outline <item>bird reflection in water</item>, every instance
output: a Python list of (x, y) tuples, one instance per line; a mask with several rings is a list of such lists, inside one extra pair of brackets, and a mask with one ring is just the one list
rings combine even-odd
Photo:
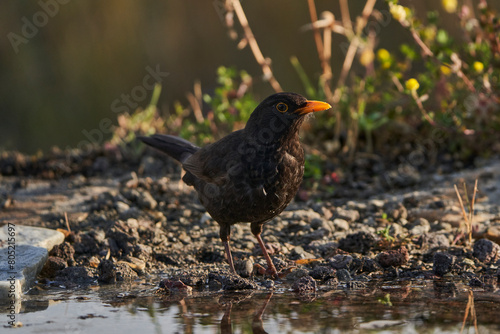
[[(252, 325), (252, 334), (268, 334), (263, 327), (262, 315), (263, 315), (267, 306), (273, 295), (273, 292), (270, 292), (267, 296), (264, 302), (259, 309), (258, 308), (253, 317), (251, 327)], [(220, 330), (221, 334), (232, 334), (231, 311), (232, 313), (233, 302), (229, 301), (227, 305), (223, 316), (220, 323)]]

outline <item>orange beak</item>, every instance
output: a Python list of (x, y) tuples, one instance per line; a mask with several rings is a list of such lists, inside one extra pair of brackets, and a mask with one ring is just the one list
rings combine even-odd
[(303, 115), (310, 113), (315, 112), (326, 110), (332, 108), (330, 104), (324, 102), (316, 101), (307, 101), (306, 105), (305, 106), (300, 108), (295, 111), (296, 114)]

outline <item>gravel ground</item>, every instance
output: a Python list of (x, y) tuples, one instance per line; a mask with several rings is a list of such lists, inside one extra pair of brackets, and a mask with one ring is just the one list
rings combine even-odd
[[(192, 189), (181, 182), (179, 166), (164, 157), (151, 153), (138, 158), (125, 158), (115, 151), (88, 155), (54, 153), (57, 158), (34, 158), (15, 153), (4, 153), (0, 159), (0, 222), (39, 226), (63, 230), (66, 236), (66, 242), (53, 249), (40, 277), (40, 282), (50, 285), (106, 284), (146, 277), (158, 277), (159, 287), (166, 291), (190, 291), (194, 288), (215, 290), (272, 289), (276, 282), (261, 275), (258, 264), (265, 266), (265, 262), (247, 223), (232, 226), (231, 245), (239, 276), (230, 274), (224, 258), (224, 250), (219, 238), (217, 223), (205, 212)], [(360, 173), (360, 167), (351, 172), (344, 172), (338, 181), (316, 189), (304, 188), (284, 212), (264, 226), (263, 238), (281, 275), (279, 284), (300, 293), (343, 286), (360, 287), (377, 278), (386, 281), (447, 278), (464, 282), (472, 286), (496, 291), (500, 277), (500, 162), (496, 160), (478, 161), (476, 167), (446, 174), (436, 171), (423, 173), (413, 168), (396, 168), (373, 175)], [(479, 190), (476, 199), (471, 244), (462, 232), (463, 216), (453, 185), (457, 184), (462, 193), (464, 181), (470, 197), (477, 178)], [(366, 165), (366, 158), (359, 158), (358, 167)]]

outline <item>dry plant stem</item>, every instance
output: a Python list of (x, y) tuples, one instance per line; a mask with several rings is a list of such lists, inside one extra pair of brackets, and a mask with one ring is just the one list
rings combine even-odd
[(347, 0), (339, 0), (340, 8), (341, 12), (342, 22), (343, 25), (346, 30), (346, 33), (351, 35), (353, 34), (353, 30)]
[(471, 205), (470, 217), (471, 223), (473, 218), (474, 210), (475, 200), (478, 188), (477, 187), (478, 183), (478, 179), (476, 179), (475, 182), (473, 193)]
[(417, 104), (417, 105), (419, 109), (422, 113), (424, 117), (431, 125), (435, 125), (435, 123), (433, 119), (429, 116), (427, 112), (423, 106), (422, 102), (420, 99), (420, 98), (415, 90), (412, 90), (411, 93), (412, 96)]
[(319, 28), (315, 24), (318, 20), (318, 18), (314, 0), (308, 0), (308, 4), (311, 20), (314, 37), (319, 59), (321, 64), (322, 70), (322, 84), (327, 100), (331, 100), (332, 93), (331, 91), (330, 84), (332, 76), (332, 72), (330, 64), (331, 52), (331, 35), (332, 33), (330, 27), (326, 27), (324, 30), (324, 45), (320, 33)]
[(203, 114), (202, 113), (200, 103), (199, 105), (198, 101), (193, 93), (190, 92), (186, 94), (187, 99), (190, 104), (194, 114), (197, 122), (201, 124), (204, 120)]
[(464, 82), (469, 90), (472, 92), (476, 92), (476, 90), (474, 86), (470, 80), (463, 72), (460, 68), (457, 72), (457, 76), (461, 78)]
[[(363, 10), (361, 19), (358, 19), (356, 27), (356, 35), (351, 38), (350, 44), (347, 51), (337, 85), (334, 94), (332, 103), (337, 103), (340, 99), (341, 88), (344, 84), (347, 77), (348, 73), (352, 66), (353, 61), (360, 42), (359, 36), (366, 25), (369, 17), (373, 11), (376, 0), (368, 0), (365, 5)], [(347, 38), (348, 36), (347, 32), (346, 34)], [(348, 30), (346, 27), (346, 32)]]
[(400, 82), (398, 78), (394, 75), (393, 74), (391, 78), (392, 80), (399, 92), (404, 92), (404, 88), (402, 84)]
[[(368, 21), (368, 18), (373, 11), (376, 0), (368, 0), (363, 9), (361, 18), (358, 19), (356, 23), (356, 34), (353, 35), (352, 27), (350, 21), (347, 2), (346, 0), (340, 0), (340, 5), (346, 8), (342, 12), (342, 16), (344, 27), (346, 31), (346, 38), (352, 36), (344, 61), (341, 71), (331, 102), (333, 104), (337, 104), (340, 100), (342, 87), (343, 87), (348, 74), (352, 66), (353, 61), (360, 43), (360, 36)], [(334, 132), (334, 142), (339, 142), (341, 129), (341, 116), (340, 111), (336, 111), (336, 122)], [(349, 21), (349, 23), (345, 22)]]
[(425, 55), (430, 57), (434, 57), (434, 55), (433, 53), (421, 39), (418, 33), (412, 28), (410, 30), (412, 36), (416, 42), (420, 47)]
[(322, 66), (323, 68), (324, 59), (323, 54), (324, 56), (323, 45), (323, 44), (319, 30), (314, 24), (314, 23), (318, 21), (318, 18), (314, 0), (308, 0), (308, 5), (311, 19), (314, 38), (318, 54)]
[(257, 62), (261, 67), (264, 77), (271, 85), (273, 89), (277, 92), (281, 92), (282, 89), (279, 83), (274, 76), (272, 71), (269, 65), (263, 55), (261, 51), (250, 27), (247, 19), (243, 9), (239, 0), (232, 0), (233, 7), (240, 23), (242, 27), (246, 38), (249, 44), (253, 54)]
[(197, 122), (200, 123), (204, 122), (204, 119), (201, 107), (202, 103), (202, 94), (201, 85), (199, 81), (194, 82), (194, 94), (192, 93), (187, 93), (187, 98), (192, 108)]
[(64, 212), (65, 219), (66, 225), (68, 232), (72, 232), (71, 231), (68, 218), (67, 213), (68, 212)]
[(468, 236), (468, 243), (470, 244), (472, 241), (472, 221), (467, 214), (465, 210), (465, 206), (464, 205), (460, 194), (456, 185), (454, 185), (454, 188), (457, 195), (464, 219), (466, 227), (466, 232)]

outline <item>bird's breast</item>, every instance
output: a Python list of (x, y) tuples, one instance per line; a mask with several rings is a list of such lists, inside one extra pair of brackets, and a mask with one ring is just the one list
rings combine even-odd
[(283, 211), (296, 194), (301, 183), (304, 171), (304, 155), (301, 145), (297, 146), (287, 146), (278, 148), (247, 151), (252, 153), (252, 159), (248, 159), (248, 155), (242, 155), (239, 163), (232, 164), (227, 168), (227, 172), (223, 182), (219, 184), (210, 184), (200, 181), (195, 187), (198, 191), (202, 203), (216, 221), (232, 224), (240, 222), (264, 222), (271, 219)]

